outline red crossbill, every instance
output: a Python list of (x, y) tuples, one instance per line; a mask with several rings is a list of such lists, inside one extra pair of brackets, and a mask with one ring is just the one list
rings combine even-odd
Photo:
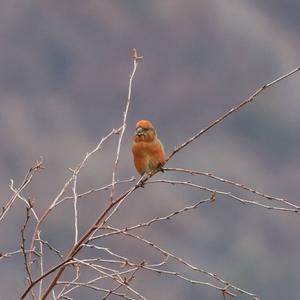
[(135, 167), (139, 174), (142, 175), (145, 173), (149, 173), (161, 167), (165, 164), (166, 158), (164, 148), (161, 142), (157, 137), (155, 129), (151, 122), (146, 120), (139, 120), (136, 125), (136, 129), (133, 141), (132, 149)]

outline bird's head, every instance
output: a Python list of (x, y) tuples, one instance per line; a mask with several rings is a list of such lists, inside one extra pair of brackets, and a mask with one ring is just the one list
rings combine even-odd
[(140, 141), (149, 142), (153, 141), (155, 139), (156, 135), (155, 129), (151, 122), (147, 120), (141, 120), (137, 122), (136, 126), (135, 137), (135, 141), (138, 142)]

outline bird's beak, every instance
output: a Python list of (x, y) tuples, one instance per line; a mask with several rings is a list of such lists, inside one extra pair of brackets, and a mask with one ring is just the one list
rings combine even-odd
[(137, 128), (136, 129), (136, 135), (140, 136), (144, 135), (144, 129), (140, 127), (139, 127)]

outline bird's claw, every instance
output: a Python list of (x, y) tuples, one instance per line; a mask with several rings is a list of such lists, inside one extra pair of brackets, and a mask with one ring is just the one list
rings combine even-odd
[(137, 188), (138, 187), (144, 188), (145, 186), (145, 184), (143, 180), (142, 180), (137, 184)]
[(159, 171), (163, 173), (165, 172), (165, 171), (162, 164), (159, 164), (157, 168), (157, 172), (159, 172)]

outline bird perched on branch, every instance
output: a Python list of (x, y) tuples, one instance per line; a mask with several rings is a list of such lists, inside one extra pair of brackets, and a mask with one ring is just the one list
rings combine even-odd
[(137, 122), (136, 127), (132, 148), (133, 155), (135, 167), (139, 174), (142, 175), (145, 173), (149, 173), (161, 167), (165, 164), (166, 158), (164, 148), (161, 142), (157, 137), (155, 129), (151, 122), (146, 120), (141, 120)]

